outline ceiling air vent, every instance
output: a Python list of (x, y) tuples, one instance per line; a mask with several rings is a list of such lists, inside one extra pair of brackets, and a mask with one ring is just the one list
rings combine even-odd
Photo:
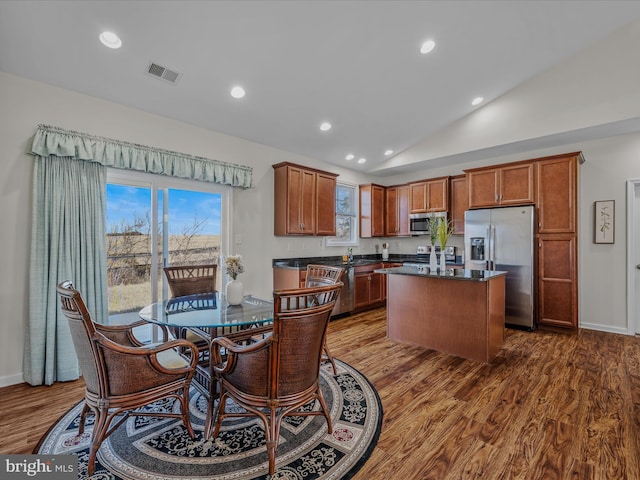
[(152, 62), (149, 65), (147, 69), (147, 73), (152, 76), (159, 78), (173, 84), (177, 83), (181, 75), (180, 73), (176, 72)]

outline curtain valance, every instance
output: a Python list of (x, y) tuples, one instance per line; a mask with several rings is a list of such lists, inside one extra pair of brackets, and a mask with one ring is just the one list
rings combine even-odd
[(109, 167), (134, 170), (227, 185), (250, 188), (252, 184), (252, 167), (223, 162), (116, 140), (99, 137), (46, 125), (38, 125), (30, 153), (43, 157), (53, 156), (64, 157), (72, 157), (77, 159), (96, 162)]

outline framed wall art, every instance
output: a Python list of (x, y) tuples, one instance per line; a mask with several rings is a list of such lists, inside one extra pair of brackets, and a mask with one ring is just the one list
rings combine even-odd
[(614, 244), (615, 218), (615, 200), (606, 200), (604, 201), (595, 201), (594, 204), (595, 215), (594, 220), (594, 243), (599, 244)]

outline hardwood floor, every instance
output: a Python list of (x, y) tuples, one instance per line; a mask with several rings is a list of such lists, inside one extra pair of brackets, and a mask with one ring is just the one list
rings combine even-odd
[[(577, 335), (542, 332), (533, 333), (507, 329), (504, 348), (492, 364), (483, 364), (387, 340), (384, 308), (332, 321), (328, 341), (333, 354), (363, 372), (379, 391), (384, 411), (383, 429), (376, 449), (353, 480), (412, 479), (515, 479), (640, 480), (640, 338), (583, 330)], [(0, 453), (30, 453), (51, 424), (83, 395), (82, 380), (45, 387), (13, 386), (0, 389)]]

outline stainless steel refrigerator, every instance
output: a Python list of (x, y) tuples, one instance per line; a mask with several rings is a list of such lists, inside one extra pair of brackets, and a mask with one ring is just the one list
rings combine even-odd
[(524, 206), (471, 210), (465, 211), (465, 268), (475, 270), (490, 270), (507, 271), (505, 299), (505, 323), (511, 325), (531, 330), (535, 329), (534, 298), (535, 285), (534, 280), (534, 218), (535, 210), (533, 206)]

